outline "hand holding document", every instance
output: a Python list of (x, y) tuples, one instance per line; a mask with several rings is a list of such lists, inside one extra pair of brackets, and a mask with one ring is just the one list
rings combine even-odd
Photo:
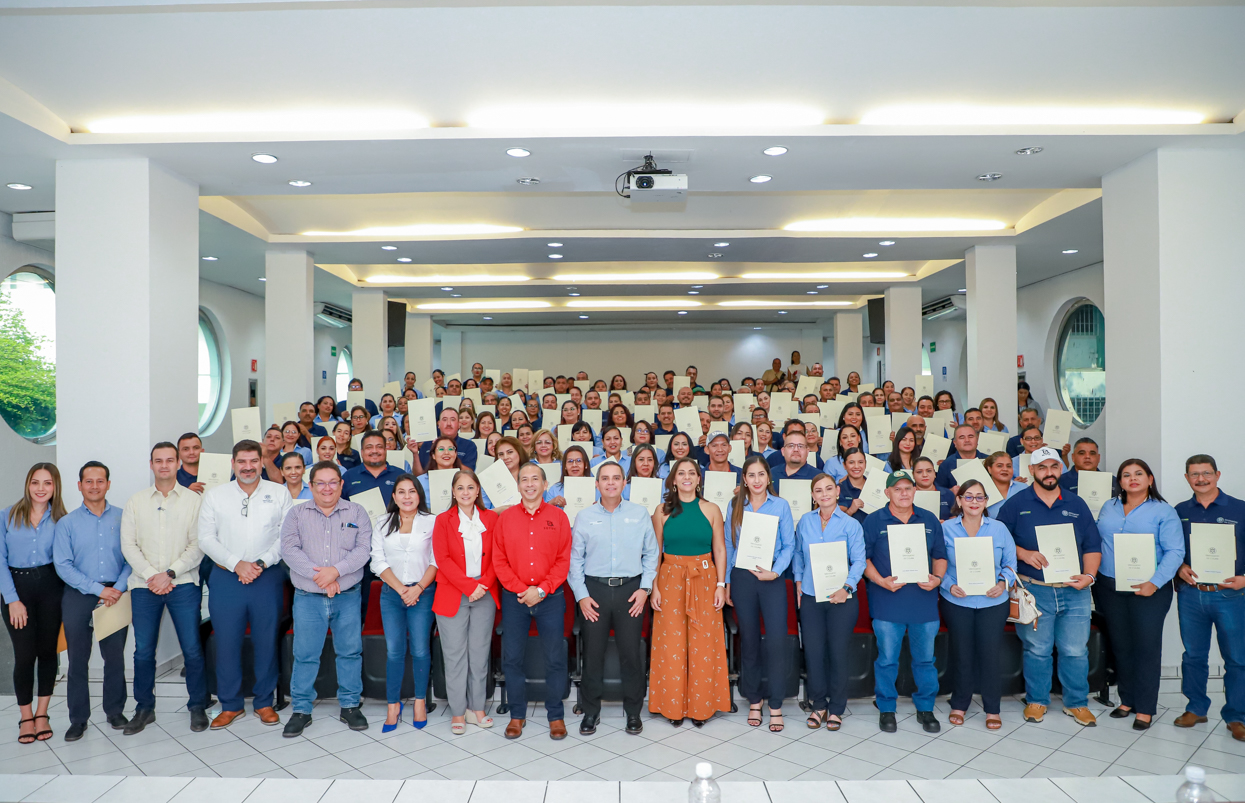
[(698, 440), (702, 433), (699, 411), (696, 407), (680, 407), (674, 411), (675, 425), (679, 432), (687, 433), (692, 439), (693, 446), (697, 445)]
[(630, 480), (630, 501), (643, 506), (647, 509), (650, 515), (654, 513), (657, 507), (662, 501), (662, 480), (655, 477), (646, 478), (637, 476)]
[(994, 552), (993, 539), (988, 537), (956, 537), (954, 541), (956, 568), (956, 583), (967, 596), (984, 596), (998, 582), (994, 564)]
[(386, 505), (384, 501), (383, 496), (379, 488), (373, 488), (358, 494), (353, 495), (349, 501), (361, 505), (365, 510), (370, 519), (374, 519), (386, 512)]
[(131, 594), (126, 590), (115, 604), (108, 606), (102, 604), (95, 608), (92, 615), (94, 634), (96, 641), (101, 641), (111, 635), (129, 626), (132, 621)]
[(925, 529), (924, 525), (918, 524), (887, 525), (887, 532), (891, 569), (891, 575), (901, 583), (924, 583), (929, 581), (930, 571)]
[(866, 514), (882, 509), (890, 502), (885, 495), (885, 484), (888, 475), (883, 471), (873, 471), (866, 476), (865, 484), (861, 490), (859, 498), (862, 503), (862, 508)]
[(1088, 507), (1096, 520), (1102, 508), (1111, 497), (1113, 476), (1110, 472), (1094, 471), (1077, 471), (1077, 494)]
[(1187, 562), (1195, 574), (1198, 584), (1222, 584), (1226, 579), (1235, 575), (1236, 547), (1235, 526), (1231, 524), (1207, 523), (1192, 523), (1190, 534), (1190, 550)]
[(205, 453), (200, 454), (199, 467), (197, 481), (204, 484), (204, 492), (230, 481), (232, 471), (230, 454)]
[(478, 474), (482, 492), (486, 493), (494, 508), (504, 506), (516, 504), (521, 500), (516, 480), (504, 462), (498, 460)]
[(1051, 525), (1039, 525), (1035, 529), (1039, 552), (1049, 563), (1043, 570), (1043, 581), (1049, 583), (1067, 583), (1075, 576), (1081, 574), (1081, 567), (1075, 537), (1075, 529), (1071, 523)]
[(928, 429), (922, 446), (921, 455), (928, 458), (934, 462), (936, 466), (946, 458), (952, 446), (952, 441), (936, 434), (930, 434), (935, 431)]
[(1156, 548), (1155, 535), (1151, 533), (1117, 533), (1112, 536), (1114, 544), (1114, 565), (1116, 590), (1121, 592), (1136, 593), (1134, 586), (1150, 581), (1156, 571)]
[(242, 440), (252, 440), (257, 442), (262, 440), (262, 427), (259, 407), (232, 408), (231, 413), (232, 432), (235, 445)]
[(765, 571), (771, 570), (779, 520), (777, 516), (749, 511), (745, 511), (738, 540), (735, 567), (754, 572), (758, 566)]
[(812, 480), (802, 480), (783, 478), (778, 481), (781, 498), (787, 501), (790, 507), (793, 521), (798, 522), (802, 516), (811, 511), (811, 488)]
[(724, 518), (726, 516), (727, 508), (734, 497), (734, 493), (738, 483), (734, 472), (705, 471), (704, 476), (704, 497), (706, 501), (711, 501), (719, 507)]
[(578, 513), (595, 503), (595, 487), (594, 480), (590, 477), (563, 477), (563, 495), (566, 500), (565, 512), (572, 526)]
[(810, 560), (810, 567), (814, 583), (814, 589), (801, 589), (806, 592), (811, 592), (817, 601), (822, 602), (828, 601), (833, 593), (843, 588), (846, 583), (850, 567), (845, 540), (809, 544)]
[(1058, 451), (1069, 442), (1072, 426), (1072, 412), (1063, 410), (1048, 410), (1043, 432), (1043, 439), (1046, 445)]

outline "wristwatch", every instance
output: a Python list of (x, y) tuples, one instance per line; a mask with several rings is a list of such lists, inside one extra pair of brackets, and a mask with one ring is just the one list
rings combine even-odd
[(176, 579), (176, 574), (174, 570), (170, 569), (165, 572), (171, 581)]
[(257, 559), (254, 564), (259, 567), (261, 570), (266, 569), (266, 563), (261, 559)]
[(844, 584), (842, 588), (846, 591), (849, 597), (853, 596), (855, 590), (852, 586), (848, 584)]
[(718, 582), (717, 584), (716, 582), (716, 587), (721, 588), (725, 588), (727, 584), (724, 582)]
[(544, 601), (547, 595), (544, 589), (538, 587), (537, 589), (539, 598)]

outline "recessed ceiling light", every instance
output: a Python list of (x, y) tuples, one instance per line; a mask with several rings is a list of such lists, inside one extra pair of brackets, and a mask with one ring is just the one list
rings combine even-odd
[(568, 296), (573, 297), (579, 297), (581, 294), (577, 292), (570, 292), (569, 294), (568, 292)]
[(535, 309), (540, 309), (552, 307), (551, 302), (538, 300), (504, 300), (499, 301), (443, 302), (434, 302), (415, 305), (416, 309), (427, 310), (460, 311), (485, 311)]
[(260, 277), (258, 280), (262, 282), (266, 282), (267, 279), (264, 277)]
[(692, 289), (702, 289), (703, 287), (703, 285), (694, 285), (693, 284)]
[(430, 237), (464, 235), (477, 235), (511, 233), (523, 231), (521, 227), (473, 223), (471, 224), (422, 224), (373, 227), (348, 231), (305, 231), (300, 234), (307, 236), (355, 236), (388, 237), (426, 236)]
[(810, 290), (812, 291), (806, 291), (806, 295), (807, 294), (813, 295), (818, 294), (818, 291), (814, 290)]
[(967, 292), (966, 288), (961, 288), (958, 292), (962, 293), (966, 293)]
[(678, 314), (681, 315), (685, 315), (689, 313), (686, 311), (679, 311)]
[(713, 244), (715, 248), (716, 247), (721, 248), (730, 246), (730, 242), (718, 242)]
[(566, 302), (568, 307), (595, 307), (618, 308), (682, 308), (702, 306), (701, 302), (692, 300), (664, 299), (587, 299), (579, 301)]
[[(417, 276), (378, 275), (368, 276), (365, 281), (371, 283), (433, 284), (447, 280), (455, 280), (461, 283), (493, 283), (500, 284), (519, 283), (529, 281), (530, 277), (518, 275), (470, 274), (445, 275), (424, 274)], [(442, 288), (447, 291), (453, 288)]]
[(312, 182), (304, 180), (292, 180), (287, 183), (292, 186), (301, 188), (311, 186)]
[(8, 183), (6, 186), (10, 189), (22, 191), (27, 190), (33, 189), (32, 185), (21, 183), (15, 182), (13, 183)]
[(219, 257), (211, 256), (204, 256), (201, 260), (208, 261), (217, 261)]
[(579, 318), (582, 319), (587, 319), (590, 317), (587, 315), (580, 315)]
[(695, 281), (700, 280), (714, 280), (721, 278), (716, 274), (697, 272), (663, 273), (633, 273), (617, 272), (615, 273), (576, 274), (559, 274), (551, 278), (556, 281), (563, 282), (568, 281), (577, 282), (616, 282), (620, 281), (633, 282)]
[(505, 151), (507, 155), (516, 158), (522, 158), (530, 156), (531, 152), (525, 148), (515, 147), (514, 148), (510, 148)]
[(698, 295), (700, 291), (691, 290), (693, 291), (688, 291), (689, 296), (690, 295)]
[(397, 246), (389, 245), (383, 245), (385, 246), (381, 246), (382, 250), (392, 251), (397, 250)]
[(321, 108), (244, 112), (223, 112), (169, 115), (140, 115), (105, 119), (88, 122), (87, 129), (91, 133), (225, 133), (336, 132), (360, 132), (403, 131), (430, 127), (428, 119), (412, 112), (400, 109)]
[(768, 147), (762, 151), (764, 155), (771, 156), (778, 156), (786, 154), (788, 152), (788, 148), (780, 146)]
[(461, 294), (454, 293), (456, 294), (452, 294), (452, 297), (457, 298), (461, 297)]
[(440, 290), (448, 292), (453, 290), (453, 287), (441, 287)]
[(884, 279), (905, 278), (910, 275), (904, 272), (884, 271), (837, 271), (833, 272), (804, 273), (788, 272), (769, 272), (741, 274), (739, 278), (766, 280), (831, 280), (854, 279)]
[(892, 218), (870, 217), (850, 217), (800, 221), (782, 227), (787, 231), (810, 232), (878, 232), (977, 231), (1000, 230), (1007, 227), (1003, 221), (982, 219), (940, 218)]
[(777, 127), (823, 125), (826, 115), (819, 110), (803, 106), (767, 103), (710, 105), (706, 104), (645, 103), (643, 115), (637, 115), (633, 103), (580, 103), (570, 102), (550, 104), (521, 103), (481, 109), (467, 115), (467, 123), (472, 128), (540, 129), (545, 131), (598, 129), (613, 132), (621, 130), (649, 129), (653, 120), (659, 120), (667, 127), (741, 128), (755, 126), (757, 120), (765, 120), (767, 124)]
[(976, 177), (977, 181), (988, 182), (993, 182), (1002, 178), (1002, 173), (991, 172), (978, 175)]
[(778, 314), (782, 315), (784, 314), (788, 314), (787, 311), (779, 311)]
[(1026, 156), (1040, 154), (1044, 149), (1039, 146), (1032, 146), (1019, 149), (1015, 151), (1016, 155)]
[(1078, 253), (1078, 249), (1067, 249), (1062, 251), (1063, 254), (1074, 254)]
[(527, 186), (539, 185), (541, 182), (540, 178), (536, 177), (521, 177), (516, 179), (516, 183)]
[(550, 254), (549, 253), (548, 258), (553, 259), (559, 259), (563, 258), (563, 254)]
[(874, 258), (878, 256), (878, 253), (874, 252), (869, 252), (871, 253), (866, 253), (861, 256), (866, 259), (870, 258)]
[(823, 284), (824, 285), (819, 285), (818, 284), (817, 289), (827, 289), (829, 285), (825, 285)]
[(763, 328), (761, 327), (753, 327), (754, 330), (760, 330)]
[(252, 160), (262, 164), (272, 164), (278, 161), (277, 157), (273, 155), (265, 153), (255, 153), (251, 155)]
[(1156, 109), (1051, 107), (1037, 106), (983, 106), (963, 104), (915, 104), (887, 107), (869, 112), (862, 117), (861, 123), (868, 125), (1136, 125), (1197, 124), (1205, 120), (1205, 115), (1197, 112)]
[(879, 241), (879, 245), (884, 246), (890, 246), (895, 244), (895, 241), (891, 240), (887, 240), (883, 241)]
[(404, 257), (402, 257), (397, 259), (398, 262), (404, 263), (408, 263), (412, 262), (412, 258)]
[(488, 321), (494, 319), (490, 316), (483, 316), (483, 320), (484, 320)]
[(751, 177), (750, 177), (749, 181), (753, 183), (764, 183), (768, 182), (772, 180), (772, 176), (768, 175), (756, 175)]
[(563, 243), (559, 242), (551, 242), (546, 245), (552, 248), (558, 248), (563, 247)]
[(717, 302), (718, 307), (766, 307), (789, 306), (812, 307), (852, 306), (854, 302), (838, 300), (818, 300), (798, 301), (794, 302), (764, 299), (748, 299)]

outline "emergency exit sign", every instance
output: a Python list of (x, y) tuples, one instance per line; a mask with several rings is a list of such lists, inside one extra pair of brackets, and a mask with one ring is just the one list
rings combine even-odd
[(337, 356), (337, 350), (336, 346), (331, 346), (330, 355), (330, 356), (335, 357)]

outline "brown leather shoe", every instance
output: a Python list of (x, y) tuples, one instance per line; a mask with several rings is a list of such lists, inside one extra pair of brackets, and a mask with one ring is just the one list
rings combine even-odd
[(1174, 719), (1173, 723), (1176, 727), (1187, 728), (1193, 727), (1196, 724), (1209, 722), (1207, 716), (1199, 716), (1188, 711), (1186, 711)]
[(226, 728), (236, 719), (244, 715), (244, 711), (241, 710), (237, 711), (223, 711), (215, 717), (210, 726), (212, 730), (222, 729)]
[(264, 707), (255, 710), (254, 715), (259, 718), (264, 725), (274, 726), (280, 724), (280, 719), (273, 707)]
[(504, 732), (505, 739), (518, 739), (521, 735), (525, 726), (526, 719), (511, 719)]
[(554, 720), (549, 722), (550, 732), (550, 738), (554, 740), (560, 740), (565, 739), (567, 735), (567, 731), (564, 720)]
[(1047, 707), (1036, 703), (1028, 703), (1023, 712), (1023, 718), (1029, 722), (1039, 723), (1043, 721), (1044, 716), (1047, 711)]
[(1245, 741), (1245, 723), (1237, 721), (1227, 723), (1227, 727), (1230, 731), (1234, 739), (1240, 741)]

